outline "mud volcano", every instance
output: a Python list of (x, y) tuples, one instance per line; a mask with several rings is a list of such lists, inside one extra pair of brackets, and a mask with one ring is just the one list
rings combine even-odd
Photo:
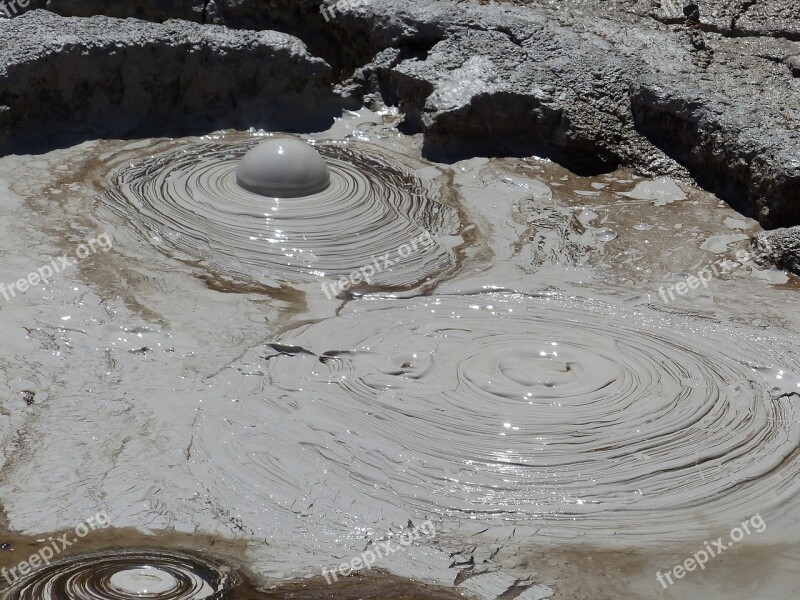
[[(788, 271), (800, 266), (800, 18), (796, 1), (504, 0), (378, 0), (342, 2), (295, 0), (30, 0), (36, 10), (10, 15), (22, 2), (0, 2), (0, 117), (0, 513), (0, 600), (214, 599), (468, 600), (790, 600), (799, 597), (800, 538), (800, 280)], [(689, 569), (712, 543), (723, 556)]]
[(232, 597), (231, 593), (238, 583), (238, 579), (228, 568), (198, 557), (167, 552), (144, 550), (125, 550), (112, 553), (105, 553), (78, 555), (67, 561), (61, 561), (46, 568), (3, 594), (3, 600), (124, 600), (134, 598), (149, 598), (155, 600), (220, 600)]
[[(260, 351), (267, 378), (285, 392), (267, 410), (282, 419), (296, 413), (305, 418), (285, 420), (287, 431), (302, 448), (310, 448), (321, 423), (336, 442), (324, 461), (340, 486), (348, 486), (348, 476), (338, 466), (358, 464), (357, 472), (381, 478), (386, 487), (365, 485), (369, 478), (356, 477), (356, 488), (379, 503), (400, 504), (446, 518), (501, 518), (521, 530), (535, 529), (539, 535), (572, 536), (577, 529), (585, 540), (601, 540), (611, 527), (618, 538), (657, 536), (667, 540), (679, 528), (684, 532), (692, 520), (723, 525), (732, 510), (753, 512), (786, 504), (800, 489), (800, 405), (795, 401), (800, 385), (800, 364), (792, 354), (792, 341), (623, 309), (595, 301), (551, 295), (478, 294), (389, 301), (372, 299), (348, 307), (338, 317), (288, 334)], [(256, 363), (255, 352), (243, 364)], [(337, 340), (333, 347), (318, 340)], [(316, 463), (313, 451), (305, 460)], [(233, 442), (240, 453), (247, 447)]]
[[(111, 211), (148, 241), (172, 256), (199, 263), (219, 277), (274, 286), (348, 275), (383, 254), (396, 260), (398, 248), (429, 233), (435, 236), (457, 235), (460, 225), (456, 211), (437, 200), (439, 193), (435, 186), (414, 177), (377, 151), (333, 143), (312, 146), (297, 139), (282, 137), (256, 144), (252, 141), (218, 144), (203, 144), (178, 149), (122, 167), (113, 178), (116, 187), (100, 198), (100, 211)], [(433, 238), (426, 244), (417, 245), (392, 270), (376, 274), (373, 284), (380, 287), (409, 288), (449, 275), (457, 265), (452, 247)]]

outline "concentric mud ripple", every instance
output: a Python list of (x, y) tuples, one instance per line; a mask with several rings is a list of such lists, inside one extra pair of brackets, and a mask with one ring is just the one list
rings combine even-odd
[[(751, 514), (783, 502), (800, 488), (800, 383), (797, 350), (787, 341), (764, 337), (753, 331), (711, 325), (583, 300), (495, 293), (466, 296), (442, 296), (402, 300), (371, 299), (348, 303), (340, 316), (298, 329), (259, 350), (267, 388), (263, 392), (276, 418), (333, 487), (333, 474), (341, 472), (340, 483), (423, 514), (473, 518), (492, 515), (541, 523), (560, 519), (566, 526), (612, 528), (622, 535), (635, 532), (636, 526), (676, 529), (676, 522), (728, 523), (732, 514)], [(247, 369), (255, 370), (256, 357), (250, 357)]]
[(218, 600), (231, 597), (231, 592), (238, 583), (237, 578), (225, 569), (203, 559), (158, 551), (117, 551), (112, 553), (81, 555), (38, 571), (3, 594), (3, 600), (122, 600), (136, 598), (149, 598), (155, 600)]
[[(119, 168), (112, 179), (114, 187), (100, 198), (100, 213), (111, 212), (164, 252), (186, 261), (199, 262), (222, 277), (243, 278), (267, 284), (308, 281), (317, 276), (339, 278), (387, 254), (393, 265), (374, 276), (373, 285), (384, 287), (414, 287), (425, 281), (446, 276), (455, 269), (455, 255), (440, 236), (457, 235), (460, 226), (457, 211), (437, 201), (436, 187), (415, 178), (379, 155), (370, 155), (342, 145), (316, 145), (330, 167), (331, 185), (323, 192), (300, 198), (266, 198), (237, 186), (235, 170), (240, 158), (256, 143), (252, 140), (236, 143), (208, 143), (168, 152)], [(410, 253), (399, 249), (414, 240), (424, 239), (424, 243), (414, 243)]]

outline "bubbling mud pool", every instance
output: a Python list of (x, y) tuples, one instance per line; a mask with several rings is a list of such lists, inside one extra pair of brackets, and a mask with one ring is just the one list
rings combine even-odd
[[(677, 598), (707, 597), (722, 581), (751, 579), (752, 570), (738, 568), (767, 556), (800, 565), (800, 553), (773, 545), (796, 542), (798, 447), (798, 320), (789, 310), (794, 294), (749, 265), (665, 306), (658, 298), (658, 286), (732, 251), (754, 225), (703, 192), (682, 184), (671, 203), (633, 196), (644, 179), (625, 171), (583, 179), (543, 159), (474, 159), (448, 166), (419, 159), (418, 142), (395, 131), (392, 116), (361, 112), (314, 136), (336, 179), (327, 202), (321, 194), (286, 202), (240, 191), (235, 184), (236, 161), (254, 144), (270, 136), (232, 132), (177, 139), (95, 141), (39, 157), (0, 158), (3, 206), (6, 281), (14, 281), (104, 230), (114, 238), (113, 250), (89, 258), (0, 307), (4, 383), (9, 391), (0, 419), (7, 456), (0, 484), (8, 524), (36, 548), (37, 533), (79, 522), (86, 507), (107, 507), (115, 532), (133, 528), (153, 534), (122, 540), (86, 539), (78, 551), (102, 561), (130, 547), (183, 555), (168, 537), (172, 531), (213, 536), (202, 552), (236, 539), (247, 547), (223, 563), (251, 570), (258, 584), (294, 581), (268, 598), (434, 598), (433, 592), (402, 586), (414, 577), (479, 597), (547, 598), (546, 584), (560, 598), (657, 598), (656, 569), (680, 562), (712, 535), (759, 511), (768, 527), (729, 559), (674, 592)], [(349, 577), (330, 587), (318, 574), (429, 518), (436, 525), (437, 537), (397, 552), (377, 565), (398, 577)], [(342, 298), (326, 298), (318, 283), (357, 268), (428, 230), (434, 241), (375, 277), (373, 287)], [(761, 586), (719, 592), (726, 600), (760, 597), (786, 574), (768, 579), (762, 570)], [(29, 552), (0, 553), (0, 564), (13, 566)], [(238, 587), (233, 597), (251, 598)]]
[[(108, 218), (109, 212), (165, 253), (202, 264), (222, 278), (250, 281), (274, 287), (285, 283), (311, 281), (320, 277), (345, 277), (384, 254), (394, 261), (393, 268), (375, 273), (374, 287), (411, 288), (446, 277), (455, 270), (456, 262), (453, 246), (460, 227), (457, 211), (436, 200), (440, 193), (430, 182), (419, 180), (380, 154), (335, 143), (315, 145), (329, 166), (331, 183), (322, 191), (298, 198), (272, 198), (248, 191), (236, 183), (236, 168), (257, 139), (236, 142), (200, 144), (177, 149), (124, 165), (112, 178), (115, 187), (100, 198), (100, 213)], [(398, 249), (413, 242), (413, 248), (398, 261)], [(427, 232), (436, 238), (418, 244)]]
[(441, 587), (419, 583), (382, 573), (365, 573), (348, 578), (331, 585), (322, 577), (313, 577), (260, 589), (253, 585), (251, 574), (243, 563), (242, 554), (246, 543), (201, 535), (163, 535), (155, 537), (124, 529), (101, 531), (97, 536), (83, 541), (90, 547), (89, 551), (75, 552), (70, 551), (9, 586), (6, 580), (18, 574), (15, 565), (9, 561), (14, 552), (40, 554), (50, 543), (42, 539), (34, 541), (20, 536), (5, 536), (6, 541), (0, 554), (2, 600), (124, 600), (130, 598), (149, 598), (153, 600), (286, 600), (300, 598), (308, 600), (456, 600), (463, 597)]
[(3, 600), (55, 600), (59, 599), (82, 600), (124, 600), (130, 598), (149, 598), (168, 600), (211, 600), (228, 598), (232, 589), (239, 583), (237, 578), (228, 568), (199, 557), (161, 551), (143, 550), (123, 550), (112, 553), (77, 555), (68, 560), (59, 562), (39, 571), (2, 595)]
[[(692, 524), (723, 524), (732, 510), (753, 513), (788, 502), (800, 488), (800, 367), (793, 357), (792, 341), (740, 332), (576, 298), (493, 293), (394, 300), (372, 298), (349, 304), (337, 317), (287, 332), (272, 344), (254, 350), (235, 368), (242, 378), (269, 381), (262, 410), (307, 456), (308, 464), (325, 473), (328, 488), (353, 485), (376, 501), (402, 505), (415, 514), (435, 514), (446, 520), (497, 518), (544, 535), (608, 536), (629, 537), (667, 536)], [(223, 386), (243, 390), (241, 380), (222, 373)], [(326, 431), (324, 460), (318, 460), (319, 431)], [(228, 452), (245, 452), (246, 440), (237, 440)], [(263, 479), (257, 472), (237, 474), (243, 481)]]

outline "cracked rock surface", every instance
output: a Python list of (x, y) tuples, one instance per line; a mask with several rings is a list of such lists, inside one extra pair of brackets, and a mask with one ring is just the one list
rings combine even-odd
[(201, 23), (213, 22), (213, 19), (206, 19), (207, 5), (215, 6), (215, 1), (199, 0), (185, 0), (178, 2), (165, 2), (161, 0), (47, 0), (45, 7), (49, 10), (59, 15), (85, 17), (99, 15), (115, 17), (132, 17), (160, 22), (175, 18), (188, 20)]
[(750, 241), (755, 253), (756, 259), (763, 264), (770, 263), (782, 268), (790, 270), (800, 275), (800, 225), (789, 228), (781, 228), (759, 233)]
[(327, 121), (337, 102), (330, 90), (331, 74), (329, 66), (321, 59), (310, 55), (301, 41), (283, 33), (242, 31), (175, 20), (162, 24), (102, 17), (65, 19), (44, 11), (34, 11), (0, 24), (0, 53), (4, 57), (0, 71), (0, 142), (7, 143), (69, 131), (96, 134), (137, 132), (151, 126), (163, 129), (204, 118), (210, 123), (249, 125), (261, 124), (291, 128), (294, 122)]
[[(319, 0), (237, 0), (127, 1), (48, 0), (48, 10), (84, 16), (98, 12), (157, 20), (173, 17), (246, 29), (273, 28), (303, 39), (310, 53), (296, 39), (288, 61), (265, 68), (262, 57), (274, 62), (276, 34), (244, 32), (172, 21), (162, 25), (94, 18), (63, 22), (40, 11), (1, 23), (9, 34), (2, 43), (16, 74), (0, 78), (1, 128), (32, 131), (40, 120), (48, 132), (76, 126), (75, 119), (55, 120), (56, 111), (24, 107), (42, 104), (35, 98), (24, 98), (33, 71), (38, 85), (57, 97), (70, 85), (92, 99), (93, 109), (81, 108), (77, 117), (102, 129), (102, 120), (120, 114), (142, 122), (171, 111), (187, 115), (226, 105), (239, 112), (238, 101), (274, 103), (285, 88), (302, 95), (305, 85), (323, 95), (327, 77), (349, 96), (399, 105), (406, 115), (405, 130), (424, 134), (424, 155), (442, 161), (473, 155), (536, 154), (550, 157), (579, 172), (602, 172), (624, 164), (650, 175), (689, 176), (768, 228), (800, 224), (800, 66), (799, 21), (797, 2), (638, 0), (521, 0), (491, 4), (424, 0), (352, 2), (321, 12)], [(57, 51), (51, 31), (76, 29), (69, 52)], [(130, 102), (129, 80), (151, 88), (148, 103)], [(109, 45), (138, 36), (144, 42), (122, 42), (122, 52), (109, 53)], [(151, 50), (146, 67), (139, 60), (147, 46), (167, 48), (166, 52)], [(94, 86), (101, 88), (109, 107), (99, 108)], [(23, 36), (29, 53), (22, 57), (15, 47)], [(190, 58), (175, 75), (181, 55)], [(245, 98), (232, 99), (243, 85)], [(197, 99), (193, 86), (206, 87)]]
[(800, 5), (792, 0), (581, 0), (515, 0), (518, 5), (545, 7), (565, 13), (577, 13), (621, 16), (646, 17), (666, 23), (678, 23), (688, 20), (694, 22), (703, 30), (715, 32), (728, 36), (783, 37), (800, 41)]
[(434, 158), (459, 150), (477, 153), (542, 152), (572, 167), (575, 161), (599, 170), (618, 163), (632, 165), (649, 174), (676, 174), (676, 160), (700, 183), (768, 227), (800, 223), (800, 112), (800, 85), (785, 62), (797, 51), (797, 43), (769, 36), (736, 38), (703, 31), (688, 20), (672, 25), (626, 13), (580, 11), (543, 9), (527, 11), (498, 6), (456, 6), (446, 3), (408, 2), (406, 10), (397, 10), (392, 1), (378, 2), (352, 15), (353, 21), (372, 20), (366, 30), (379, 31), (371, 36), (372, 51), (391, 46), (411, 48), (437, 41), (421, 54), (406, 50), (390, 67), (379, 66), (377, 84), (383, 95), (394, 96), (409, 116), (410, 125), (425, 133), (425, 150)]

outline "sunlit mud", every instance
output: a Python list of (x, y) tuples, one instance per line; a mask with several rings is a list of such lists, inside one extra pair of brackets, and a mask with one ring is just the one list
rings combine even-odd
[(33, 538), (6, 533), (0, 552), (0, 598), (7, 600), (26, 598), (40, 600), (48, 598), (75, 599), (151, 598), (161, 600), (192, 599), (285, 600), (301, 597), (306, 599), (383, 600), (453, 600), (464, 597), (454, 591), (390, 575), (384, 571), (358, 573), (331, 583), (321, 576), (257, 587), (246, 562), (247, 548), (254, 542), (218, 538), (195, 533), (147, 535), (129, 529), (102, 529), (83, 539), (79, 550), (67, 549), (44, 563), (28, 577), (14, 581), (19, 564), (13, 561), (34, 556), (49, 556), (45, 548), (59, 548), (61, 535), (57, 532)]
[[(394, 268), (374, 273), (374, 285), (388, 287), (411, 287), (450, 275), (456, 266), (451, 243), (441, 244), (433, 239), (421, 245), (416, 241), (426, 233), (436, 237), (458, 235), (458, 213), (437, 200), (437, 186), (415, 178), (369, 147), (317, 144), (331, 171), (331, 185), (321, 192), (298, 198), (268, 198), (245, 190), (236, 183), (235, 170), (244, 153), (256, 143), (251, 137), (236, 142), (199, 144), (166, 152), (151, 158), (125, 163), (113, 178), (116, 187), (101, 197), (101, 214), (110, 211), (123, 223), (138, 232), (143, 239), (175, 257), (204, 263), (219, 276), (230, 279), (248, 279), (274, 287), (286, 282), (310, 281), (320, 277), (339, 278), (387, 254)], [(398, 249), (413, 242), (413, 247), (398, 258)]]
[[(0, 550), (0, 566), (15, 567), (47, 532), (65, 531), (103, 507), (119, 537), (93, 531), (61, 558), (67, 571), (79, 556), (93, 556), (96, 568), (117, 550), (200, 554), (242, 580), (235, 597), (442, 598), (455, 593), (478, 598), (654, 598), (663, 592), (654, 576), (757, 512), (767, 523), (716, 563), (671, 587), (667, 598), (786, 598), (800, 559), (798, 544), (800, 317), (795, 307), (798, 278), (735, 258), (758, 225), (686, 182), (644, 179), (626, 170), (582, 178), (546, 160), (474, 158), (449, 165), (428, 163), (419, 156), (420, 139), (398, 133), (396, 111), (347, 113), (329, 130), (308, 137), (334, 166), (332, 190), (292, 205), (235, 189), (235, 159), (269, 133), (225, 132), (176, 139), (102, 140), (39, 155), (1, 158), (0, 325), (2, 334), (0, 428), (3, 456), (0, 486), (10, 550)], [(320, 573), (392, 540), (428, 518), (436, 525), (436, 536), (415, 542), (330, 587)], [(4, 297), (9, 285), (105, 231), (113, 240), (112, 250), (92, 254), (54, 276)], [(328, 296), (321, 287), (428, 232), (433, 241), (340, 295)], [(687, 285), (702, 268), (721, 259), (737, 263), (699, 286)], [(13, 590), (33, 590), (57, 571), (40, 569)], [(128, 575), (96, 582), (130, 591)], [(203, 535), (203, 547), (188, 547), (174, 537)], [(165, 588), (184, 577), (168, 573), (157, 578)], [(409, 579), (449, 588), (417, 587)]]
[(58, 598), (69, 598), (75, 600), (90, 600), (100, 598), (111, 600), (139, 597), (158, 598), (168, 600), (196, 600), (228, 597), (230, 591), (237, 583), (235, 578), (226, 572), (225, 567), (218, 567), (202, 559), (164, 552), (126, 550), (107, 554), (77, 556), (68, 561), (61, 561), (43, 569), (3, 596), (6, 600), (54, 600)]
[[(255, 350), (233, 369), (239, 376), (221, 375), (220, 391), (231, 388), (243, 400), (246, 388), (263, 389), (261, 434), (299, 450), (282, 476), (287, 481), (300, 470), (321, 474), (326, 490), (352, 487), (382, 503), (400, 504), (415, 514), (440, 515), (442, 519), (492, 518), (515, 523), (518, 533), (597, 536), (665, 538), (710, 524), (724, 526), (733, 513), (751, 514), (789, 502), (798, 491), (800, 466), (800, 369), (791, 338), (767, 336), (583, 300), (549, 295), (534, 297), (496, 293), (461, 296), (435, 296), (410, 300), (369, 300), (348, 304), (338, 317), (288, 332), (274, 343)], [(281, 467), (254, 461), (231, 475), (241, 490)], [(225, 442), (230, 456), (256, 451), (255, 431)]]

